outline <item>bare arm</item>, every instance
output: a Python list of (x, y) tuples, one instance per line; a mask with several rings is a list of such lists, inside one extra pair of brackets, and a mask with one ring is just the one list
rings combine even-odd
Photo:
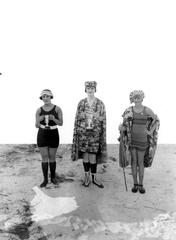
[(35, 125), (37, 129), (38, 127), (39, 129), (40, 123), (44, 118), (44, 116), (40, 116), (41, 109), (39, 109), (41, 108), (37, 109), (36, 113), (35, 117), (36, 115), (36, 120)]
[(157, 117), (155, 113), (154, 115), (154, 113), (150, 108), (146, 107), (146, 112), (154, 121)]
[(62, 126), (63, 124), (63, 115), (62, 111), (60, 107), (56, 106), (56, 111), (58, 115), (58, 119), (54, 119), (54, 121), (57, 125)]

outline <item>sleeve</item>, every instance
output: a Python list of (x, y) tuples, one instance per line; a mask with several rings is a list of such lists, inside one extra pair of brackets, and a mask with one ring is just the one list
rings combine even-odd
[(149, 141), (151, 147), (156, 146), (158, 138), (158, 132), (160, 125), (160, 121), (157, 115), (153, 113), (153, 111), (152, 110), (148, 108), (147, 111), (147, 112), (149, 115), (147, 126), (147, 128), (151, 133), (152, 134), (147, 137), (149, 137)]
[(83, 108), (84, 104), (83, 106), (83, 101), (81, 100), (78, 104), (75, 117), (74, 126), (73, 137), (72, 148), (71, 155), (71, 159), (74, 161), (78, 160), (79, 156), (79, 142), (78, 131), (80, 120), (84, 119), (81, 117), (81, 113), (85, 110)]
[(100, 147), (99, 152), (97, 156), (97, 159), (98, 163), (102, 163), (107, 161), (107, 151), (106, 134), (106, 111), (105, 106), (103, 102), (101, 102), (101, 114), (100, 114), (102, 119), (101, 124), (101, 128), (100, 143)]
[(121, 124), (125, 127), (128, 123), (130, 119), (131, 121), (133, 117), (133, 112), (132, 107), (130, 107), (126, 109), (122, 115), (123, 119), (123, 123)]
[(76, 117), (77, 121), (85, 119), (85, 116), (84, 111), (85, 113), (84, 108), (84, 100), (81, 100), (78, 104), (76, 113)]
[(106, 111), (105, 106), (103, 102), (101, 102), (101, 109), (100, 116), (102, 120), (102, 121), (106, 123)]

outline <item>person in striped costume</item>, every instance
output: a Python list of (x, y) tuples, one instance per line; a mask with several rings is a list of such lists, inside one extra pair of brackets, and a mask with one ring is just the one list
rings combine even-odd
[(130, 102), (135, 104), (126, 109), (122, 116), (123, 118), (123, 123), (120, 128), (125, 132), (127, 144), (129, 148), (131, 155), (131, 163), (132, 173), (134, 184), (131, 190), (134, 194), (138, 191), (143, 194), (145, 193), (145, 189), (143, 185), (144, 173), (144, 167), (148, 167), (151, 166), (153, 158), (155, 153), (159, 126), (159, 120), (156, 114), (148, 107), (143, 105), (144, 93), (142, 90), (135, 90), (130, 93), (129, 100), (130, 98)]

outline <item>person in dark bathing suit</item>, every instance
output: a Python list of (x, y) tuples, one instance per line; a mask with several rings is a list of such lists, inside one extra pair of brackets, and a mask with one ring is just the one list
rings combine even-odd
[(50, 167), (51, 181), (53, 184), (57, 184), (57, 181), (55, 177), (56, 165), (56, 154), (59, 144), (59, 134), (57, 126), (62, 126), (63, 124), (63, 117), (61, 108), (55, 105), (51, 102), (52, 97), (53, 99), (53, 95), (52, 92), (48, 89), (46, 89), (41, 92), (41, 94), (39, 98), (44, 102), (44, 105), (38, 109), (37, 108), (36, 115), (36, 121), (35, 125), (38, 129), (37, 138), (37, 143), (42, 159), (42, 163), (41, 163), (44, 180), (43, 181), (40, 185), (40, 187), (46, 187), (46, 186), (48, 182), (48, 164)]

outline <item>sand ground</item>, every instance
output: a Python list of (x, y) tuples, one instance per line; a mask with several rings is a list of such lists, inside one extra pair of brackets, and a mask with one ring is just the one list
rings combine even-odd
[(125, 169), (128, 188), (126, 193), (124, 182), (123, 171), (118, 164), (118, 145), (112, 144), (108, 146), (108, 163), (98, 166), (98, 177), (104, 184), (104, 189), (101, 189), (92, 184), (88, 188), (82, 187), (83, 172), (82, 161), (72, 162), (70, 159), (70, 145), (61, 145), (58, 150), (57, 155), (57, 175), (60, 183), (57, 187), (50, 183), (44, 190), (38, 187), (42, 180), (40, 155), (35, 145), (0, 145), (0, 240), (17, 240), (21, 239), (38, 240), (72, 240), (76, 239), (81, 240), (156, 240), (176, 240), (176, 145), (158, 145), (154, 161), (152, 167), (145, 169), (145, 178), (144, 183), (146, 190), (146, 194), (134, 193), (131, 192), (132, 182), (131, 170), (129, 166)]

